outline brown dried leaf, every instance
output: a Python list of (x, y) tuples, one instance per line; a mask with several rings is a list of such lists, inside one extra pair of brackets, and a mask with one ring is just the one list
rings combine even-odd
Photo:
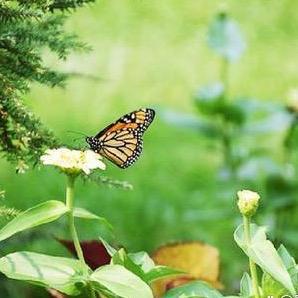
[(208, 282), (213, 286), (217, 288), (222, 288), (222, 286), (218, 279), (219, 279), (219, 252), (217, 248), (200, 242), (184, 242), (186, 243), (181, 243), (162, 246), (154, 252), (152, 258), (157, 265), (164, 265), (187, 272), (187, 274), (182, 276), (165, 279), (154, 282), (153, 287), (155, 297), (160, 297), (168, 290), (172, 288), (194, 280), (202, 280)]

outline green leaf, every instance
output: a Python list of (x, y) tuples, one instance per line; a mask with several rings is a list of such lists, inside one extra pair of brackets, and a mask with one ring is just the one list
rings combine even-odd
[(113, 226), (108, 222), (106, 218), (95, 215), (97, 214), (92, 213), (89, 211), (83, 208), (76, 208), (78, 207), (74, 208), (74, 216), (78, 218), (89, 219), (93, 220), (97, 220), (110, 230), (113, 231)]
[(253, 292), (252, 283), (251, 279), (248, 273), (245, 272), (240, 282), (240, 293), (241, 297), (243, 297), (247, 298), (253, 296)]
[(133, 261), (127, 254), (123, 248), (122, 248), (113, 255), (111, 263), (115, 265), (120, 265), (124, 267), (128, 270), (136, 275), (144, 281), (147, 282), (145, 278), (145, 274), (141, 267), (135, 263)]
[(185, 273), (174, 269), (172, 269), (166, 266), (155, 266), (154, 262), (149, 256), (146, 252), (131, 253), (127, 254), (124, 249), (121, 249), (113, 255), (112, 259), (112, 263), (124, 266), (127, 269), (135, 274), (148, 284), (155, 280), (171, 276), (180, 274)]
[(278, 253), (287, 269), (289, 269), (296, 266), (296, 264), (295, 260), (290, 254), (287, 250), (284, 245), (280, 245), (280, 247), (278, 249)]
[(99, 237), (100, 240), (104, 246), (110, 256), (113, 257), (114, 254), (117, 253), (117, 250), (111, 246), (108, 242), (103, 239), (104, 238)]
[(166, 110), (164, 111), (160, 111), (160, 117), (168, 124), (182, 128), (194, 130), (199, 132), (205, 136), (207, 137), (214, 138), (218, 137), (220, 133), (217, 127), (213, 124), (203, 120), (199, 119), (193, 115), (184, 113), (176, 112), (170, 110)]
[(289, 291), (280, 283), (273, 279), (269, 274), (265, 272), (263, 275), (262, 280), (262, 285), (263, 297), (271, 297), (278, 298), (283, 296), (284, 295), (289, 297), (291, 296)]
[(201, 112), (207, 115), (212, 115), (221, 112), (223, 103), (222, 98), (224, 94), (224, 88), (223, 84), (219, 82), (216, 82), (202, 87), (200, 87), (195, 96), (195, 102), (200, 112)]
[(293, 283), (295, 285), (297, 290), (298, 282), (298, 269), (295, 260), (290, 254), (287, 250), (283, 245), (280, 245), (279, 250), (278, 248), (278, 253), (280, 256), (290, 275)]
[(68, 258), (56, 257), (35, 253), (26, 252), (17, 252), (8, 255), (0, 259), (0, 271), (8, 277), (13, 279), (27, 281), (45, 287), (50, 287), (69, 295), (75, 295), (79, 294), (86, 281), (86, 277), (84, 272), (87, 272), (87, 267), (84, 267), (80, 261)]
[(241, 56), (246, 48), (246, 44), (242, 35), (239, 27), (237, 23), (229, 18), (225, 13), (221, 13), (216, 16), (215, 20), (211, 23), (208, 34), (208, 45), (219, 55), (231, 62), (238, 60)]
[(236, 230), (234, 234), (234, 238), (239, 247), (257, 264), (266, 272), (272, 276), (275, 280), (279, 282), (294, 295), (295, 291), (291, 278), (282, 260), (275, 249), (272, 243), (266, 239), (265, 227), (259, 227), (254, 224), (250, 224), (251, 243), (248, 247), (244, 239), (244, 234), (243, 225), (240, 225)]
[(148, 283), (150, 283), (156, 280), (168, 277), (173, 276), (184, 274), (186, 273), (179, 270), (173, 269), (167, 266), (163, 266), (159, 265), (160, 266), (156, 266), (148, 272), (145, 273), (145, 278)]
[(153, 298), (152, 292), (149, 286), (137, 276), (120, 265), (107, 265), (101, 267), (91, 274), (90, 279), (94, 286), (99, 292), (103, 291), (103, 287), (118, 296), (125, 298), (133, 298), (131, 297), (140, 298), (138, 297), (147, 298)]
[(57, 219), (67, 212), (68, 212), (68, 209), (63, 202), (57, 201), (52, 200), (38, 205), (25, 211), (21, 213), (12, 220), (0, 230), (0, 241), (8, 238), (17, 233), (46, 223), (51, 222)]
[(191, 282), (179, 287), (172, 289), (166, 293), (163, 297), (164, 298), (189, 298), (193, 297), (200, 298), (221, 298), (223, 297), (218, 291), (214, 289), (206, 283), (204, 282), (198, 281), (194, 281), (196, 282)]
[(129, 253), (128, 255), (131, 260), (136, 264), (139, 265), (144, 272), (148, 272), (149, 271), (155, 267), (155, 263), (154, 262), (146, 252), (140, 251), (142, 252), (133, 253)]

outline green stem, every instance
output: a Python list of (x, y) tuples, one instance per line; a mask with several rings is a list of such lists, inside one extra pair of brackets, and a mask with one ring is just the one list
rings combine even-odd
[[(76, 253), (78, 257), (82, 264), (83, 264), (88, 268), (84, 258), (83, 252), (81, 247), (80, 244), (74, 221), (74, 185), (76, 177), (72, 175), (67, 175), (66, 199), (66, 206), (67, 206), (69, 210), (68, 215), (68, 221), (70, 232), (74, 245)], [(96, 298), (96, 294), (94, 290), (90, 284), (88, 284), (88, 290), (91, 298)]]
[(224, 91), (223, 100), (226, 100), (228, 97), (229, 79), (229, 61), (225, 58), (223, 58), (222, 61), (220, 73), (221, 80), (224, 87)]
[[(222, 118), (222, 140), (224, 151), (224, 155), (225, 163), (230, 170), (232, 178), (235, 182), (236, 178), (236, 170), (235, 163), (232, 151), (233, 143), (232, 135), (233, 131), (232, 130), (233, 128), (231, 124), (225, 115), (223, 113)], [(224, 88), (223, 93), (221, 97), (221, 99), (224, 105), (229, 99), (228, 97), (229, 95), (229, 67), (230, 65), (228, 59), (224, 58), (223, 57), (221, 61), (220, 74), (220, 78)]]
[(68, 222), (72, 239), (73, 240), (76, 253), (80, 261), (84, 264), (86, 264), (81, 247), (79, 241), (77, 232), (75, 228), (74, 219), (74, 213), (73, 215), (74, 209), (73, 205), (74, 195), (74, 187), (75, 177), (71, 175), (68, 175), (67, 178), (66, 199), (66, 204), (69, 210), (68, 218)]
[[(261, 297), (260, 295), (258, 283), (257, 270), (256, 265), (250, 257), (249, 258), (249, 262), (250, 270), (252, 281), (253, 289), (255, 298), (259, 298)], [(243, 217), (244, 233), (246, 245), (249, 247), (251, 244), (250, 225), (250, 219), (249, 217), (244, 215)]]

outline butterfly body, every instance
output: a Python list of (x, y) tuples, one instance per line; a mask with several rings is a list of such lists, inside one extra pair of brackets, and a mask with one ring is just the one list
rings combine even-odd
[(86, 142), (90, 145), (90, 149), (102, 155), (121, 168), (126, 168), (133, 164), (139, 157), (142, 151), (143, 142), (142, 137), (145, 131), (149, 127), (155, 116), (154, 110), (146, 108), (147, 109), (141, 109), (125, 115), (101, 131), (95, 137), (87, 137)]

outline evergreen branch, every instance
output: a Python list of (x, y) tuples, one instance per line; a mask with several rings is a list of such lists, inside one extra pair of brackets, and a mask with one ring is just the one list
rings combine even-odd
[(69, 75), (55, 70), (46, 66), (42, 58), (42, 52), (46, 48), (57, 55), (59, 59), (66, 59), (71, 51), (85, 51), (89, 48), (77, 39), (76, 35), (65, 32), (64, 27), (67, 15), (55, 14), (56, 10), (63, 11), (67, 9), (79, 7), (91, 1), (77, 0), (16, 0), (12, 1), (6, 0), (0, 0), (0, 22), (4, 24), (0, 29), (0, 148), (0, 152), (8, 160), (17, 164), (17, 171), (22, 172), (26, 170), (29, 164), (35, 164), (39, 162), (39, 158), (46, 148), (60, 145), (53, 133), (44, 127), (41, 122), (24, 104), (20, 96), (30, 90), (30, 84), (36, 82), (53, 87), (58, 86), (64, 86), (65, 81)]
[(131, 190), (133, 189), (133, 185), (126, 181), (122, 181), (113, 179), (105, 176), (99, 175), (95, 173), (88, 176), (82, 176), (84, 180), (88, 180), (96, 183), (97, 184), (102, 184), (107, 186), (110, 187), (118, 188), (126, 190)]
[(5, 217), (7, 219), (11, 219), (9, 218), (14, 217), (21, 213), (22, 212), (14, 208), (5, 206), (0, 206), (0, 217)]
[[(14, 209), (16, 208), (8, 207), (3, 205), (1, 206), (0, 207), (0, 218), (3, 217), (7, 218), (5, 219), (11, 219), (9, 218), (13, 217), (17, 216), (20, 212), (21, 211)], [(5, 195), (5, 191), (4, 190), (0, 190), (0, 199), (4, 199)]]
[(54, 2), (50, 5), (49, 6), (49, 10), (52, 12), (56, 10), (65, 11), (78, 8), (83, 6), (87, 4), (95, 2), (95, 0), (54, 0)]
[(32, 18), (36, 19), (40, 18), (41, 14), (39, 12), (33, 11), (32, 10), (21, 7), (17, 7), (17, 8), (7, 6), (2, 3), (0, 5), (0, 22), (3, 23), (16, 22), (14, 21), (21, 20), (32, 19)]

